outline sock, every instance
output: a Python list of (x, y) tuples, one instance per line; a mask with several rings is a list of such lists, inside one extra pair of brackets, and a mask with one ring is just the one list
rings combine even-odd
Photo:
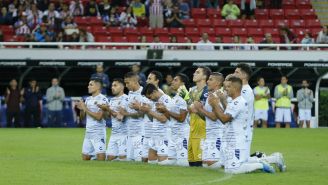
[(260, 159), (261, 161), (265, 161), (271, 164), (273, 163), (277, 163), (278, 161), (277, 156), (275, 156), (269, 155), (271, 156), (267, 156)]
[(257, 163), (261, 161), (261, 159), (255, 156), (251, 157), (249, 157), (247, 161), (249, 163)]
[(148, 164), (157, 164), (159, 162), (156, 160), (148, 160)]
[(204, 168), (208, 168), (208, 164), (207, 163), (203, 163), (202, 165)]
[(191, 167), (195, 166), (195, 162), (189, 162), (189, 166)]
[(252, 172), (260, 169), (263, 169), (263, 164), (261, 163), (245, 163), (243, 164), (239, 167), (240, 168), (234, 169), (226, 170), (227, 173), (237, 174), (246, 173)]
[(181, 166), (185, 166), (185, 167), (189, 166), (189, 164), (187, 160), (188, 159), (179, 159), (176, 161), (176, 165)]
[(176, 161), (177, 160), (169, 160), (168, 159), (158, 162), (159, 165), (174, 165)]
[(125, 159), (119, 159), (118, 157), (118, 161), (127, 161), (126, 157)]
[(198, 161), (194, 163), (196, 164), (194, 166), (198, 167), (202, 167), (202, 161)]
[(216, 169), (221, 168), (221, 163), (219, 162), (217, 162), (211, 165), (208, 165), (208, 168), (212, 169)]

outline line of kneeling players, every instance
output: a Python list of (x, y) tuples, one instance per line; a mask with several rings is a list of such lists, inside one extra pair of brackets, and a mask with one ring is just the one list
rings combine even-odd
[[(139, 75), (131, 72), (125, 74), (124, 79), (114, 79), (111, 87), (113, 96), (109, 102), (104, 95), (100, 94), (101, 80), (97, 79), (91, 79), (88, 88), (90, 95), (84, 102), (79, 102), (78, 106), (87, 117), (86, 130), (82, 151), (83, 160), (89, 160), (93, 157), (99, 160), (120, 161), (142, 161), (150, 164), (167, 165), (190, 166), (188, 159), (188, 146), (190, 129), (198, 129), (197, 126), (190, 127), (190, 112), (196, 113), (205, 120), (206, 134), (205, 138), (200, 139), (200, 148), (202, 152), (198, 154), (203, 167), (215, 169), (224, 168), (225, 173), (246, 173), (258, 170), (274, 173), (276, 168), (284, 172), (286, 168), (281, 153), (274, 153), (268, 156), (262, 153), (251, 156), (249, 155), (250, 147), (246, 140), (248, 123), (253, 123), (249, 120), (249, 116), (253, 111), (248, 110), (247, 102), (242, 96), (243, 80), (236, 75), (228, 75), (225, 79), (221, 73), (214, 72), (207, 75), (203, 73), (207, 92), (200, 92), (207, 97), (205, 101), (193, 99), (186, 88), (188, 77), (181, 73), (175, 76), (170, 87), (175, 93), (172, 97), (168, 96), (158, 87), (159, 81), (158, 76), (160, 72), (154, 71), (148, 75), (147, 84), (144, 88), (139, 84)], [(112, 118), (112, 130), (108, 145), (106, 150), (106, 132), (105, 119)], [(124, 94), (124, 88), (129, 90), (129, 94)], [(270, 164), (274, 164), (275, 168)]]

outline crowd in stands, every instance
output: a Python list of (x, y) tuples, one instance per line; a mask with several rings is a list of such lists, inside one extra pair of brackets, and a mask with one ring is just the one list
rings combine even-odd
[[(123, 29), (149, 27), (154, 29), (161, 28), (184, 28), (186, 23), (193, 18), (192, 9), (199, 8), (218, 10), (220, 14), (213, 18), (231, 20), (252, 20), (256, 19), (255, 14), (256, 9), (267, 8), (274, 8), (278, 10), (282, 7), (282, 1), (272, 0), (227, 0), (223, 1), (215, 0), (124, 0), (92, 0), (88, 1), (74, 0), (60, 0), (56, 1), (42, 0), (5, 0), (0, 2), (1, 11), (0, 16), (0, 42), (5, 41), (6, 34), (1, 27), (3, 25), (12, 25), (16, 36), (16, 41), (39, 42), (85, 42), (104, 41), (104, 39), (97, 40), (95, 34), (106, 32), (110, 28), (123, 28), (117, 32), (123, 33)], [(171, 33), (169, 41), (160, 37), (160, 42), (192, 42), (209, 43), (213, 42), (220, 43), (298, 43), (306, 44), (319, 43), (328, 43), (328, 37), (327, 26), (323, 26), (321, 31), (314, 33), (309, 29), (304, 33), (297, 33), (286, 25), (280, 25), (278, 34), (274, 39), (270, 39), (270, 32), (263, 33), (260, 41), (250, 36), (234, 34), (232, 39), (223, 39), (223, 35), (217, 34), (214, 35), (205, 31), (200, 31), (200, 35), (193, 37), (186, 36), (182, 40), (175, 35)], [(138, 35), (137, 39), (127, 40), (130, 42), (158, 42), (156, 40), (158, 35)], [(86, 17), (91, 18), (87, 21), (98, 23), (106, 29), (102, 31), (91, 29), (82, 24), (81, 20)], [(113, 39), (112, 37), (111, 41), (128, 41), (123, 39)], [(203, 39), (206, 37), (203, 33), (210, 35), (210, 39)], [(248, 47), (244, 49), (258, 49), (254, 47)], [(233, 48), (236, 49), (242, 49), (244, 48)], [(298, 35), (301, 34), (303, 38)], [(208, 47), (212, 49), (215, 47)]]

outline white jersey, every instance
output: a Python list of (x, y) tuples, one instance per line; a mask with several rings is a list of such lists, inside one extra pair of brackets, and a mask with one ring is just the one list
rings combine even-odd
[[(136, 118), (128, 117), (126, 120), (128, 135), (129, 136), (140, 136), (142, 133), (142, 131), (143, 117)], [(137, 111), (131, 108), (130, 109), (130, 104), (136, 101), (139, 101), (143, 99), (143, 97), (141, 94), (143, 88), (141, 87), (136, 91), (129, 91), (128, 98), (128, 103), (126, 107), (126, 111), (129, 113), (137, 113)]]
[[(185, 121), (184, 122), (180, 122), (176, 120), (173, 118), (171, 118), (171, 136), (174, 137), (185, 137), (186, 127), (188, 127), (189, 126), (185, 119)], [(177, 94), (172, 99), (172, 106), (171, 111), (179, 115), (181, 110), (186, 111), (187, 111), (187, 104), (185, 100)]]
[(226, 131), (224, 137), (224, 139), (227, 143), (227, 147), (229, 148), (242, 149), (246, 149), (246, 131), (247, 127), (249, 110), (248, 109), (248, 104), (242, 96), (239, 96), (228, 103), (227, 108), (226, 106), (225, 114), (230, 114), (232, 118), (232, 120), (227, 124)]
[[(170, 120), (168, 120), (164, 123), (161, 122), (154, 118), (153, 119), (153, 132), (154, 136), (165, 137), (167, 137), (169, 124)], [(164, 94), (163, 94), (155, 104), (157, 103), (161, 103), (169, 110), (171, 110), (172, 106), (172, 101), (170, 97), (168, 95)], [(153, 106), (152, 109), (152, 111), (156, 112), (156, 106)]]
[[(86, 132), (89, 133), (95, 133), (102, 132), (105, 130), (106, 126), (106, 121), (103, 119), (99, 120), (99, 121), (93, 118), (89, 115), (87, 113), (86, 118)], [(95, 113), (95, 112), (99, 112), (101, 109), (97, 106), (103, 104), (108, 104), (108, 100), (107, 97), (101, 94), (100, 94), (96, 96), (90, 96), (86, 98), (85, 103), (88, 110)]]
[[(114, 112), (118, 112), (120, 107), (121, 108), (127, 107), (128, 103), (128, 96), (125, 94), (122, 95), (118, 97), (115, 97), (111, 98), (109, 104), (110, 109), (114, 111)], [(127, 126), (125, 121), (121, 121), (116, 118), (112, 116), (112, 129), (111, 134), (114, 135), (127, 135)]]
[[(205, 116), (206, 126), (206, 138), (217, 138), (222, 137), (222, 131), (223, 131), (225, 127), (219, 119), (218, 119), (215, 121), (214, 121), (209, 118)], [(208, 99), (206, 99), (205, 105), (204, 109), (209, 112), (213, 112), (212, 106), (208, 103)], [(222, 108), (222, 106), (220, 103), (220, 107)]]
[[(144, 118), (143, 119), (143, 136), (146, 137), (152, 137), (153, 133), (153, 123), (151, 119), (150, 119), (148, 115), (145, 114)], [(143, 98), (140, 103), (147, 104), (151, 106), (151, 109), (154, 105), (154, 102), (148, 99), (147, 97), (143, 96)]]
[(241, 96), (245, 99), (248, 105), (247, 108), (249, 112), (248, 119), (248, 129), (247, 133), (250, 137), (249, 139), (251, 140), (253, 128), (254, 116), (254, 96), (252, 88), (248, 85), (243, 85), (241, 92)]

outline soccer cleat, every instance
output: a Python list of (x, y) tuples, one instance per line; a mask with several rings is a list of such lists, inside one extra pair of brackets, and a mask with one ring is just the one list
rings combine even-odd
[(275, 169), (269, 164), (263, 161), (264, 162), (261, 162), (263, 166), (263, 167), (262, 171), (268, 173), (275, 173)]
[(277, 162), (276, 164), (279, 169), (280, 172), (284, 172), (286, 171), (286, 167), (283, 156), (281, 153), (277, 152), (270, 155), (278, 157), (277, 158)]

